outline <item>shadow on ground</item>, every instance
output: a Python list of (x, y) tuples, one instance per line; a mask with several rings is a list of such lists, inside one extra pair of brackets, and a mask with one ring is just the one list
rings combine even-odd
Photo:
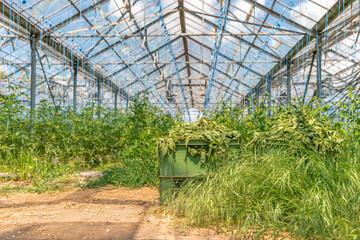
[(60, 240), (75, 240), (80, 239), (103, 240), (108, 240), (112, 239), (116, 240), (135, 239), (140, 223), (136, 224), (126, 223), (96, 222), (48, 222), (50, 223), (34, 224), (27, 224), (19, 225), (12, 229), (12, 230), (0, 233), (0, 239), (23, 240), (41, 240), (45, 239)]
[(90, 192), (82, 190), (80, 190), (68, 195), (64, 198), (51, 201), (28, 202), (25, 202), (17, 204), (9, 204), (0, 202), (0, 209), (5, 208), (11, 208), (28, 207), (42, 205), (52, 205), (59, 204), (63, 202), (70, 202), (83, 203), (98, 204), (111, 205), (109, 204), (118, 205), (134, 205), (138, 206), (141, 205), (149, 207), (149, 206), (153, 203), (149, 201), (137, 200), (127, 200), (109, 199), (95, 198), (91, 198), (91, 196), (97, 192), (93, 191), (95, 192)]
[(0, 239), (25, 240), (38, 240), (49, 239), (53, 240), (57, 239), (66, 240), (89, 239), (100, 240), (117, 239), (121, 240), (126, 239), (135, 239), (139, 229), (144, 221), (146, 213), (153, 202), (136, 199), (107, 199), (92, 197), (99, 191), (87, 189), (89, 190), (78, 189), (80, 190), (71, 193), (60, 199), (45, 201), (47, 200), (15, 203), (0, 202), (0, 210), (8, 210), (15, 214), (18, 210), (20, 214), (24, 214), (20, 208), (28, 208), (32, 209), (37, 206), (47, 206), (50, 208), (64, 202), (68, 202), (81, 205), (81, 203), (92, 204), (98, 204), (106, 208), (106, 205), (110, 205), (118, 209), (126, 205), (128, 206), (141, 207), (141, 213), (137, 213), (140, 218), (135, 222), (118, 221), (112, 222), (111, 219), (103, 220), (95, 219), (95, 221), (73, 221), (73, 219), (68, 219), (68, 221), (55, 221), (35, 223), (15, 224), (2, 230), (0, 226)]

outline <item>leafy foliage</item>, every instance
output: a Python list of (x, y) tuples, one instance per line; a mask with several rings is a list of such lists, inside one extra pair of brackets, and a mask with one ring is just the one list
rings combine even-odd
[[(201, 162), (204, 164), (206, 160), (210, 162), (214, 159), (214, 155), (219, 154), (223, 154), (228, 151), (230, 140), (238, 140), (240, 136), (237, 131), (231, 130), (222, 125), (215, 122), (216, 121), (211, 121), (205, 118), (201, 118), (200, 120), (190, 123), (183, 123), (175, 125), (173, 129), (169, 131), (169, 137), (159, 139), (158, 146), (160, 148), (161, 156), (159, 157), (163, 158), (167, 154), (168, 150), (173, 150), (171, 151), (176, 152), (176, 143), (180, 143), (180, 140), (184, 140), (185, 144), (188, 148), (188, 152), (193, 156), (201, 155)], [(192, 148), (188, 145), (191, 140), (200, 140), (208, 143), (208, 145), (198, 146), (198, 148)]]
[[(44, 100), (36, 110), (36, 118), (30, 123), (30, 112), (17, 101), (20, 95), (13, 87), (13, 93), (0, 98), (0, 143), (0, 154), (1, 158), (0, 165), (2, 172), (23, 172), (20, 176), (30, 175), (29, 179), (37, 179), (36, 174), (28, 169), (37, 167), (35, 162), (47, 163), (54, 168), (65, 168), (73, 172), (91, 169), (102, 169), (108, 165), (119, 165), (118, 168), (133, 168), (137, 165), (141, 165), (143, 169), (147, 168), (152, 175), (145, 181), (140, 184), (157, 184), (157, 167), (156, 140), (161, 136), (167, 134), (168, 130), (175, 124), (176, 120), (150, 105), (146, 94), (140, 99), (139, 95), (135, 97), (132, 105), (123, 112), (115, 112), (104, 108), (91, 105), (81, 109), (78, 113), (74, 113), (71, 108), (65, 108), (55, 107)], [(37, 161), (30, 160), (24, 162), (27, 166), (17, 164), (17, 159), (21, 159), (25, 152), (32, 155), (28, 157)], [(130, 177), (130, 181), (138, 181), (137, 179)]]
[(341, 150), (341, 143), (343, 143), (345, 139), (331, 122), (327, 116), (322, 116), (320, 113), (319, 108), (309, 110), (306, 106), (301, 105), (299, 106), (294, 106), (278, 113), (272, 122), (269, 131), (255, 132), (254, 140), (249, 143), (250, 144), (255, 143), (259, 145), (274, 146), (285, 146), (290, 150), (299, 152), (304, 148), (315, 151), (319, 151), (325, 154), (332, 152), (337, 152)]

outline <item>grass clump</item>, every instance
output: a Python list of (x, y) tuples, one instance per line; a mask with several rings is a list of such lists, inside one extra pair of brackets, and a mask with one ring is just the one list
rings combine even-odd
[[(52, 156), (40, 156), (32, 151), (30, 149), (28, 152), (22, 151), (15, 155), (9, 154), (3, 161), (0, 168), (2, 175), (0, 182), (4, 187), (0, 188), (0, 192), (26, 191), (42, 193), (40, 192), (59, 190), (64, 190), (69, 188), (75, 186), (74, 182), (78, 180), (75, 174), (79, 172), (78, 166), (71, 163), (59, 163), (52, 158)], [(97, 168), (101, 168), (101, 166), (97, 166)]]
[(204, 226), (215, 225), (222, 223), (230, 229), (238, 229), (240, 233), (252, 230), (260, 231), (271, 230), (277, 232), (289, 232), (292, 237), (309, 238), (346, 239), (360, 237), (360, 186), (359, 182), (360, 170), (358, 159), (360, 155), (360, 146), (356, 145), (346, 153), (330, 156), (310, 151), (304, 152), (301, 157), (295, 155), (285, 149), (268, 149), (268, 151), (256, 154), (252, 150), (242, 154), (239, 158), (224, 166), (212, 176), (199, 183), (198, 180), (188, 183), (169, 206), (173, 210), (178, 214), (187, 218), (189, 223)]
[(133, 159), (129, 160), (125, 159), (120, 162), (122, 164), (114, 165), (105, 170), (101, 176), (95, 179), (88, 181), (84, 187), (89, 188), (94, 188), (109, 185), (129, 187), (133, 187), (133, 188), (145, 186), (156, 186), (158, 183), (157, 169), (157, 165), (156, 161), (152, 161), (148, 163), (144, 163), (142, 159)]

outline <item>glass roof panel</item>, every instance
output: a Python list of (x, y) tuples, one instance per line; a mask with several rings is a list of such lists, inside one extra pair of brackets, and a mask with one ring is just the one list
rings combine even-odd
[[(83, 0), (33, 0), (19, 1), (5, 0), (5, 6), (11, 6), (28, 23), (20, 29), (13, 21), (11, 26), (5, 18), (0, 29), (0, 45), (1, 70), (13, 78), (20, 78), (24, 86), (29, 86), (30, 54), (29, 37), (26, 33), (32, 24), (49, 35), (40, 37), (51, 39), (48, 43), (39, 42), (39, 50), (40, 58), (44, 65), (45, 74), (59, 84), (67, 83), (71, 75), (71, 58), (64, 56), (56, 50), (64, 46), (71, 56), (77, 56), (83, 63), (81, 67), (82, 74), (95, 79), (94, 75), (101, 76), (117, 83), (128, 85), (133, 94), (138, 90), (147, 88), (154, 91), (150, 81), (159, 82), (166, 76), (170, 77), (177, 95), (176, 100), (183, 107), (185, 101), (190, 102), (190, 96), (203, 103), (199, 91), (205, 91), (205, 79), (196, 79), (202, 76), (209, 76), (211, 69), (216, 69), (213, 76), (217, 86), (210, 90), (213, 96), (223, 96), (229, 87), (245, 94), (276, 66), (280, 66), (276, 71), (278, 91), (274, 94), (281, 94), (284, 89), (283, 77), (285, 70), (282, 60), (290, 53), (299, 51), (296, 44), (304, 38), (313, 40), (305, 41), (305, 46), (296, 56), (296, 61), (306, 66), (294, 66), (294, 81), (300, 83), (305, 81), (315, 43), (313, 35), (304, 35), (339, 1), (303, 0), (293, 0), (293, 7), (290, 0), (232, 0), (225, 29), (219, 28), (220, 4), (217, 0), (184, 1), (184, 8), (178, 8), (180, 3), (176, 0), (164, 0), (145, 0), (101, 0), (97, 1)], [(356, 19), (359, 4), (355, 2), (344, 14), (340, 14), (332, 23), (326, 23), (324, 29), (331, 32), (324, 32), (323, 70), (324, 78), (334, 78), (340, 74), (351, 74), (351, 68), (359, 61), (360, 47), (357, 43), (357, 34), (352, 32), (351, 20)], [(178, 76), (187, 85), (202, 81), (203, 87), (196, 86), (191, 94), (188, 87), (184, 87), (187, 100), (182, 99)], [(345, 34), (335, 34), (342, 22)], [(37, 65), (39, 80), (44, 79), (42, 69)], [(220, 48), (217, 33), (224, 30)], [(213, 61), (215, 49), (217, 53), (216, 68)], [(90, 91), (95, 91), (97, 87), (89, 84)], [(303, 85), (299, 84), (298, 90), (304, 91)], [(172, 54), (177, 60), (174, 66)], [(41, 91), (47, 91), (41, 84)], [(188, 77), (188, 67), (192, 75)], [(219, 94), (217, 87), (223, 88)], [(17, 35), (14, 37), (4, 37), (8, 35)], [(106, 93), (107, 98), (112, 94)], [(16, 36), (22, 34), (21, 38)]]

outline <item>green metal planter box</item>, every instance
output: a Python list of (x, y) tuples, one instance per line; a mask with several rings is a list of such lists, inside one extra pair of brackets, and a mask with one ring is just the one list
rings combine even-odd
[[(199, 140), (194, 140), (189, 142), (187, 146), (185, 145), (185, 141), (181, 141), (176, 144), (176, 152), (169, 150), (163, 159), (159, 159), (159, 171), (160, 185), (159, 189), (160, 195), (160, 201), (162, 204), (165, 198), (173, 194), (174, 190), (178, 190), (181, 186), (181, 183), (186, 179), (195, 177), (206, 176), (211, 172), (211, 167), (207, 164), (202, 164), (200, 161), (200, 155), (195, 156), (191, 156), (188, 152), (188, 147), (192, 147), (197, 148), (208, 144), (207, 142)], [(239, 141), (231, 141), (229, 145), (229, 151), (238, 151), (239, 147)], [(159, 153), (159, 156), (163, 155)]]

